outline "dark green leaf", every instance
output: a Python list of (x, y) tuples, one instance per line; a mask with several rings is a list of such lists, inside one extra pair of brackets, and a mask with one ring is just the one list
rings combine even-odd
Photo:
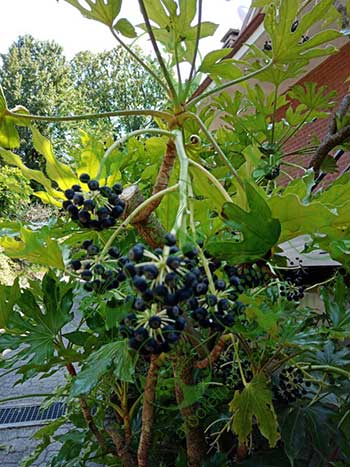
[(92, 353), (87, 360), (82, 370), (74, 380), (71, 391), (71, 396), (76, 397), (87, 394), (97, 386), (101, 378), (110, 371), (113, 371), (114, 377), (123, 381), (132, 382), (134, 373), (134, 358), (129, 349), (127, 340), (123, 340), (110, 343), (103, 346), (98, 350)]
[(286, 454), (289, 460), (292, 467), (294, 467), (294, 462), (300, 452), (303, 448), (306, 441), (305, 422), (303, 410), (299, 407), (297, 407), (288, 410), (281, 425), (281, 436), (283, 440), (284, 448)]
[[(232, 229), (230, 233), (227, 228), (217, 238), (211, 239), (207, 246), (208, 250), (216, 257), (236, 264), (264, 257), (269, 252), (271, 248), (277, 244), (280, 235), (281, 229), (280, 223), (278, 219), (272, 217), (271, 211), (268, 205), (258, 192), (251, 185), (246, 182), (245, 185), (246, 195), (249, 207), (249, 212), (245, 211), (238, 206), (232, 203), (225, 203), (222, 215), (227, 226)], [(233, 235), (238, 231), (243, 238), (240, 239)]]

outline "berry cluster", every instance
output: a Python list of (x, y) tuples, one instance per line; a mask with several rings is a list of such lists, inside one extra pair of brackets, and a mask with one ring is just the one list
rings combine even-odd
[[(214, 363), (213, 368), (213, 374), (216, 379), (221, 383), (229, 387), (233, 390), (242, 390), (244, 387), (235, 353), (231, 347), (225, 352), (221, 354), (218, 360)], [(242, 370), (244, 374), (245, 378), (248, 382), (253, 378), (253, 374), (251, 370), (251, 366), (249, 360), (243, 356), (240, 356), (240, 361)]]
[(265, 51), (272, 51), (272, 44), (271, 40), (266, 40), (264, 44), (263, 49)]
[(100, 186), (98, 181), (91, 179), (88, 174), (81, 174), (79, 178), (82, 183), (87, 185), (89, 191), (83, 191), (81, 186), (77, 184), (68, 189), (64, 192), (66, 199), (61, 206), (66, 210), (72, 220), (76, 221), (82, 227), (100, 231), (114, 226), (118, 218), (124, 213), (125, 203), (119, 196), (123, 190), (122, 185), (118, 183), (111, 187), (105, 186)]
[(284, 281), (280, 286), (280, 294), (282, 297), (286, 297), (288, 301), (293, 301), (297, 302), (301, 300), (304, 296), (305, 287), (304, 285), (307, 274), (302, 268), (300, 268), (289, 271), (287, 275), (285, 276)]
[(307, 390), (305, 387), (310, 387), (310, 382), (305, 382), (304, 380), (302, 371), (300, 369), (290, 366), (290, 367), (282, 369), (277, 379), (276, 384), (273, 385), (273, 392), (276, 399), (281, 402), (287, 403), (294, 402), (298, 399), (300, 399), (307, 394)]
[(278, 166), (274, 166), (276, 167), (272, 167), (269, 172), (265, 174), (265, 179), (268, 180), (273, 180), (279, 176), (280, 172), (280, 167)]
[(132, 310), (121, 323), (120, 330), (121, 335), (128, 338), (131, 347), (144, 354), (167, 352), (179, 340), (188, 320), (197, 328), (209, 329), (213, 332), (222, 332), (225, 328), (233, 325), (237, 316), (241, 314), (245, 307), (238, 299), (239, 295), (247, 289), (256, 287), (270, 279), (267, 271), (256, 265), (245, 265), (238, 267), (225, 265), (206, 254), (207, 269), (200, 264), (197, 247), (182, 253), (176, 245), (176, 238), (171, 234), (166, 234), (164, 247), (149, 251), (141, 244), (134, 245), (124, 257), (115, 245), (101, 258), (99, 247), (90, 240), (84, 240), (79, 259), (71, 260), (71, 268), (81, 277), (86, 291), (101, 293), (119, 288), (122, 282), (126, 281), (125, 287), (131, 289), (130, 299), (132, 303)]
[(97, 255), (101, 252), (99, 246), (94, 244), (92, 240), (85, 240), (81, 246), (83, 250), (81, 253), (81, 259), (73, 259), (70, 264), (72, 269), (79, 273), (80, 277), (84, 283), (84, 289), (89, 292), (103, 293), (109, 290), (113, 290), (118, 288), (121, 282), (125, 281), (127, 277), (120, 264), (121, 258), (121, 253), (117, 247), (111, 247), (108, 251), (107, 257), (103, 260), (103, 264), (99, 260)]

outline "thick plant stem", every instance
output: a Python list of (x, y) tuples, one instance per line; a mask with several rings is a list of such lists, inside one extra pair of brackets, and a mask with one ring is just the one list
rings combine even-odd
[[(130, 214), (113, 233), (105, 245), (101, 253), (100, 258), (101, 259), (106, 255), (108, 250), (112, 245), (114, 241), (120, 233), (122, 231), (127, 227), (148, 204), (154, 200), (178, 189), (178, 183), (154, 195), (150, 198), (144, 201), (143, 196), (137, 185), (133, 185), (123, 192), (123, 198), (127, 204), (126, 212)], [(160, 236), (166, 232), (156, 217), (149, 216), (149, 217), (146, 223), (135, 224), (136, 229), (139, 231), (140, 235), (147, 234), (148, 238), (144, 237), (147, 243), (152, 247), (159, 246)]]
[(200, 361), (197, 361), (194, 366), (197, 368), (201, 369), (206, 368), (215, 363), (219, 358), (222, 352), (226, 346), (228, 340), (232, 340), (232, 336), (233, 335), (229, 334), (228, 335), (224, 335), (220, 337), (218, 341), (210, 353), (209, 356)]
[[(86, 423), (91, 432), (93, 433), (97, 441), (101, 448), (105, 451), (110, 451), (103, 436), (97, 427), (94, 421), (87, 403), (84, 398), (79, 398), (79, 401), (83, 416)], [(72, 377), (76, 377), (77, 374), (73, 364), (69, 363), (65, 366)]]
[(317, 176), (321, 170), (322, 163), (326, 158), (331, 150), (340, 145), (350, 140), (350, 125), (346, 125), (338, 130), (337, 125), (337, 119), (341, 120), (345, 116), (349, 110), (350, 104), (350, 90), (343, 98), (339, 108), (332, 118), (329, 127), (328, 132), (321, 143), (311, 161), (308, 168), (313, 168)]
[(148, 467), (148, 457), (152, 439), (152, 433), (154, 418), (154, 406), (158, 376), (160, 367), (162, 363), (162, 356), (152, 355), (145, 386), (144, 393), (142, 413), (142, 424), (140, 440), (137, 454), (138, 464), (139, 467)]
[[(167, 145), (166, 152), (161, 164), (157, 178), (152, 191), (152, 195), (153, 195), (167, 188), (169, 181), (171, 173), (176, 157), (176, 150), (175, 145), (172, 139), (168, 139)], [(151, 214), (159, 205), (163, 198), (161, 197), (148, 204), (148, 206), (134, 219), (134, 223), (140, 223), (147, 219)]]
[(180, 412), (184, 421), (185, 426), (186, 440), (187, 464), (188, 467), (201, 467), (206, 453), (206, 445), (204, 431), (200, 425), (199, 419), (196, 415), (196, 411), (198, 408), (198, 404), (194, 404), (186, 407), (181, 407), (184, 397), (179, 380), (185, 385), (194, 385), (193, 374), (193, 363), (191, 359), (184, 362), (184, 355), (179, 355), (174, 365), (175, 389), (175, 393), (177, 402), (180, 407)]
[(188, 158), (184, 146), (182, 132), (179, 130), (175, 130), (175, 141), (176, 149), (180, 164), (179, 185), (179, 205), (172, 233), (176, 235), (176, 234), (181, 228), (184, 233), (186, 230), (185, 217), (184, 217), (187, 212), (188, 205), (187, 204), (188, 197), (189, 175), (188, 169), (189, 165)]
[(132, 454), (129, 450), (129, 448), (124, 439), (119, 433), (116, 428), (107, 427), (106, 430), (109, 435), (113, 441), (113, 442), (116, 447), (117, 452), (120, 459), (122, 463), (123, 467), (136, 467), (136, 462)]

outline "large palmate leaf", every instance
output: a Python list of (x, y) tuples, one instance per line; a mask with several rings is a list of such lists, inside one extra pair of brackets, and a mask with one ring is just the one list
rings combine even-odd
[(74, 397), (88, 394), (92, 390), (97, 386), (101, 378), (112, 370), (114, 378), (128, 382), (132, 382), (134, 373), (135, 359), (129, 349), (127, 340), (123, 340), (110, 343), (103, 346), (95, 352), (90, 355), (86, 362), (84, 367), (74, 380), (70, 394)]
[(3, 250), (5, 254), (11, 258), (17, 258), (22, 260), (26, 260), (34, 264), (52, 267), (63, 270), (64, 266), (62, 251), (56, 240), (52, 239), (49, 230), (45, 228), (35, 231), (21, 225), (13, 223), (10, 227), (6, 224), (0, 224), (0, 246)]
[(235, 204), (231, 203), (225, 203), (223, 208), (222, 215), (227, 228), (221, 231), (217, 237), (210, 240), (207, 246), (209, 252), (219, 259), (223, 259), (236, 264), (254, 260), (265, 256), (278, 241), (280, 236), (281, 228), (279, 220), (273, 217), (270, 208), (266, 202), (253, 186), (246, 182), (245, 185), (245, 190), (249, 208), (249, 212), (245, 211)]
[(255, 419), (262, 434), (268, 440), (271, 447), (275, 446), (280, 437), (278, 430), (278, 426), (277, 419), (272, 402), (272, 392), (268, 387), (266, 377), (262, 374), (258, 374), (246, 385), (242, 392), (236, 391), (234, 397), (229, 406), (230, 411), (233, 412), (232, 429), (237, 436), (241, 444), (246, 443), (253, 429), (253, 419)]
[[(173, 0), (144, 0), (149, 19), (159, 27), (153, 26), (153, 31), (156, 39), (164, 45), (168, 53), (172, 55), (174, 61), (192, 61), (194, 53), (198, 30), (197, 25), (192, 25), (196, 12), (196, 0), (180, 0), (178, 3)], [(214, 34), (218, 26), (211, 22), (202, 22), (200, 30), (200, 38), (208, 37)], [(145, 30), (147, 29), (143, 23), (140, 27)]]
[(122, 0), (85, 0), (89, 8), (84, 7), (79, 0), (64, 0), (79, 10), (83, 16), (100, 22), (112, 28), (114, 22), (118, 15), (119, 15), (122, 3)]
[(17, 106), (9, 111), (7, 107), (6, 99), (2, 88), (0, 84), (0, 146), (5, 148), (12, 149), (19, 147), (20, 143), (20, 138), (16, 126), (27, 126), (30, 124), (29, 120), (14, 116), (9, 113), (10, 112), (13, 114), (18, 113), (25, 114), (29, 114), (28, 110), (22, 106)]
[[(332, 53), (337, 49), (328, 43), (343, 35), (337, 31), (330, 29), (324, 29), (314, 35), (306, 41), (302, 41), (302, 36), (307, 35), (308, 31), (314, 24), (322, 22), (329, 21), (330, 17), (336, 18), (337, 12), (333, 5), (333, 0), (323, 0), (316, 5), (311, 11), (305, 14), (300, 18), (300, 22), (296, 30), (292, 31), (291, 27), (297, 16), (301, 3), (295, 0), (275, 0), (266, 7), (265, 22), (265, 28), (271, 39), (272, 44), (273, 58), (275, 63), (286, 63), (300, 60), (306, 62), (311, 59)], [(322, 44), (328, 44), (325, 48), (319, 48)]]
[(295, 193), (289, 193), (285, 195), (277, 195), (272, 197), (269, 203), (273, 216), (277, 217), (281, 224), (281, 234), (280, 241), (281, 243), (301, 235), (309, 233), (311, 235), (318, 233), (322, 233), (326, 227), (334, 224), (337, 220), (337, 215), (320, 202), (313, 202), (305, 205)]
[[(39, 365), (42, 365), (50, 361), (55, 356), (55, 338), (64, 325), (70, 321), (73, 317), (71, 310), (73, 303), (73, 285), (67, 284), (62, 281), (51, 272), (49, 272), (44, 276), (41, 286), (42, 301), (38, 294), (34, 295), (32, 291), (28, 289), (24, 289), (21, 293), (17, 293), (13, 299), (6, 303), (7, 311), (7, 320), (3, 323), (5, 331), (0, 337), (0, 349), (10, 348), (16, 350), (20, 346), (24, 346), (21, 356), (28, 362)], [(7, 333), (7, 329), (12, 331)]]

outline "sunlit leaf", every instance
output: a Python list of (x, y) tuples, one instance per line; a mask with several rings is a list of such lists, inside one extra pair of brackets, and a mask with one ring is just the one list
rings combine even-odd
[(89, 8), (84, 7), (79, 0), (64, 0), (79, 10), (83, 16), (101, 22), (107, 26), (112, 27), (114, 22), (118, 15), (119, 15), (122, 3), (122, 0), (85, 0), (89, 7)]
[(71, 168), (67, 165), (57, 160), (54, 154), (52, 144), (49, 139), (45, 138), (36, 128), (32, 128), (33, 136), (33, 144), (35, 149), (41, 154), (45, 157), (46, 163), (46, 169), (47, 173), (51, 180), (55, 181), (62, 190), (70, 188), (74, 184), (78, 183), (78, 180)]

